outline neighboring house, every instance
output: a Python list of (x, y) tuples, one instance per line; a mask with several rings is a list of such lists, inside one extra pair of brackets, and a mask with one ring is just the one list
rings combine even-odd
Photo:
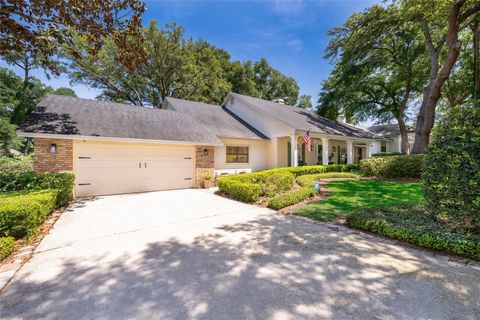
[[(199, 187), (203, 172), (214, 172), (218, 175), (254, 171), (277, 167), (342, 163), (356, 163), (370, 154), (369, 146), (380, 140), (389, 140), (368, 131), (344, 123), (323, 118), (311, 111), (230, 92), (221, 106), (170, 98), (166, 99), (162, 110), (108, 102), (53, 95), (45, 96), (19, 130), (18, 135), (34, 138), (35, 171), (40, 172), (73, 171), (76, 176), (75, 195), (80, 196), (101, 195), (171, 189)], [(306, 150), (302, 137), (310, 129), (312, 151)]]
[[(401, 141), (400, 130), (398, 124), (387, 124), (383, 125), (376, 125), (368, 128), (369, 131), (378, 135), (385, 138), (389, 138), (390, 140), (385, 139), (376, 143), (371, 145), (371, 154), (384, 153), (397, 152), (401, 152)], [(408, 135), (408, 154), (411, 150), (412, 149), (415, 137), (415, 131), (413, 127), (407, 125)]]

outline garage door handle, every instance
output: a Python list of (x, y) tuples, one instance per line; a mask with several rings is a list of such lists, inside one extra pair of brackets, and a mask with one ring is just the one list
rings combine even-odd
[(139, 168), (141, 168), (141, 162), (139, 162)]
[(147, 168), (147, 165), (145, 161), (144, 166), (144, 168)]
[(184, 180), (192, 180), (192, 178), (184, 178)]
[(186, 157), (183, 159), (189, 160), (193, 158), (190, 157)]
[(82, 186), (91, 185), (91, 183), (80, 183), (77, 185)]

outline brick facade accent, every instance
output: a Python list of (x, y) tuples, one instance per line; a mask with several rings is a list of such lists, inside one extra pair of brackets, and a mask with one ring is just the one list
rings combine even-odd
[(214, 169), (214, 147), (210, 146), (196, 146), (195, 149), (195, 188), (202, 188), (202, 174), (206, 172), (213, 173)]
[[(73, 171), (73, 140), (62, 139), (34, 138), (34, 170), (39, 173), (46, 172), (58, 172)], [(57, 153), (50, 153), (50, 148), (51, 144), (56, 144), (57, 148)]]

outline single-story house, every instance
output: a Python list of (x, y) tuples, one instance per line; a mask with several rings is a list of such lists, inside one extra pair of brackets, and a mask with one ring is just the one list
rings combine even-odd
[[(372, 144), (371, 149), (371, 154), (397, 152), (401, 152), (401, 141), (400, 130), (398, 124), (385, 124), (381, 125), (377, 125), (369, 127), (368, 130), (371, 132), (388, 139), (380, 140), (375, 144)], [(412, 149), (415, 137), (415, 129), (411, 126), (407, 126), (408, 144), (408, 154)]]
[[(230, 92), (221, 105), (214, 105), (172, 98), (166, 98), (162, 109), (156, 109), (109, 102), (53, 95), (46, 95), (18, 131), (18, 136), (34, 138), (34, 164), (36, 172), (55, 172), (70, 171), (76, 175), (75, 196), (101, 195), (160, 190), (199, 187), (203, 173), (210, 172), (217, 175), (256, 171), (271, 168), (290, 166), (345, 163), (357, 163), (361, 159), (370, 156), (370, 144), (389, 139), (341, 121), (328, 120), (311, 111)], [(308, 151), (302, 138), (309, 129), (312, 149)]]

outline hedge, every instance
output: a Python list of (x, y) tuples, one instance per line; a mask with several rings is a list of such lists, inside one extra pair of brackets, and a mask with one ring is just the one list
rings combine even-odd
[(404, 155), (403, 153), (399, 152), (390, 152), (388, 153), (375, 153), (370, 156), (375, 157), (384, 157), (400, 155)]
[(329, 179), (342, 178), (350, 178), (355, 179), (359, 177), (359, 175), (353, 173), (347, 172), (332, 172), (328, 173), (324, 173), (307, 175), (300, 176), (296, 178), (296, 182), (300, 185), (303, 186), (313, 186), (315, 180)]
[(30, 154), (26, 156), (14, 157), (0, 156), (0, 172), (4, 173), (23, 172), (33, 172), (33, 158)]
[(425, 155), (395, 155), (397, 156), (380, 157), (376, 157), (360, 160), (360, 167), (361, 171), (364, 175), (388, 178), (421, 178), (422, 164)]
[(480, 236), (459, 233), (445, 225), (437, 222), (430, 214), (428, 214), (425, 207), (421, 205), (404, 205), (388, 207), (367, 209), (353, 212), (347, 215), (347, 223), (352, 227), (369, 231), (389, 237), (414, 244), (423, 247), (460, 255), (480, 260)]
[(45, 173), (17, 172), (15, 173), (0, 173), (0, 192), (4, 192), (28, 190), (37, 190), (54, 189), (58, 191), (56, 207), (60, 207), (65, 205), (72, 199), (75, 176), (70, 173)]
[(312, 187), (303, 187), (303, 188), (280, 195), (273, 198), (268, 202), (268, 207), (277, 210), (300, 202), (304, 200), (312, 197), (316, 195), (317, 191)]
[(13, 237), (17, 239), (34, 234), (36, 229), (55, 208), (57, 194), (57, 190), (45, 190), (43, 191), (25, 192), (27, 191), (4, 194), (0, 195), (0, 237)]
[(237, 200), (249, 202), (254, 202), (260, 197), (262, 193), (262, 189), (260, 185), (246, 182), (239, 181), (232, 179), (223, 178), (218, 180), (218, 186), (220, 191), (226, 194), (232, 198)]
[(312, 166), (288, 167), (283, 168), (279, 168), (262, 171), (266, 173), (269, 172), (290, 172), (296, 177), (304, 175), (313, 174), (332, 172), (353, 172), (361, 170), (359, 164), (350, 164), (346, 165), (338, 164), (329, 165), (323, 166), (324, 165)]
[(0, 237), (0, 261), (7, 257), (8, 256), (14, 251), (15, 245), (15, 239), (12, 237)]
[(480, 131), (478, 127), (480, 122), (480, 106), (472, 106), (468, 105), (450, 108), (435, 128), (433, 133), (431, 142), (427, 149), (422, 177), (423, 183), (423, 189), (427, 203), (427, 210), (441, 222), (462, 231), (466, 230), (480, 235)]

